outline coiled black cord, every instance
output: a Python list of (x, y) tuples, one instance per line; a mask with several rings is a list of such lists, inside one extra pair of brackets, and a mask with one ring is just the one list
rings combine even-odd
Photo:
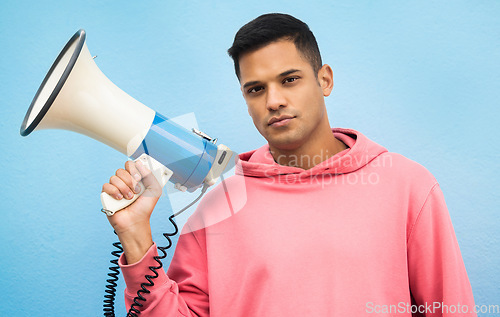
[(123, 251), (123, 249), (120, 242), (116, 242), (112, 244), (117, 250), (110, 253), (116, 258), (109, 261), (114, 265), (108, 268), (111, 272), (107, 275), (111, 278), (106, 280), (108, 284), (106, 285), (105, 294), (104, 304), (103, 306), (104, 316), (111, 317), (115, 317), (114, 310), (114, 301), (116, 296), (116, 292), (117, 282), (119, 278), (119, 270), (118, 259)]
[[(163, 267), (162, 261), (167, 255), (166, 249), (167, 251), (173, 244), (173, 243), (170, 237), (175, 236), (178, 232), (178, 227), (174, 219), (176, 217), (193, 205), (203, 196), (210, 185), (204, 184), (200, 194), (194, 201), (176, 213), (170, 216), (169, 220), (174, 227), (174, 231), (169, 233), (162, 233), (168, 242), (167, 246), (157, 248), (163, 255), (155, 256), (154, 259), (158, 264), (158, 266), (150, 266), (149, 269), (154, 275), (144, 275), (147, 282), (141, 283), (141, 289), (137, 291), (137, 295), (133, 300), (133, 302), (126, 316), (129, 317), (137, 317), (140, 313), (139, 308), (143, 307), (142, 301), (143, 302), (147, 301), (143, 294), (148, 294), (151, 292), (147, 288), (155, 285), (153, 280), (159, 276), (157, 271)], [(116, 290), (119, 273), (118, 259), (123, 252), (120, 241), (112, 244), (118, 249), (110, 253), (116, 258), (109, 261), (115, 266), (109, 267), (110, 273), (107, 274), (112, 278), (107, 280), (106, 291), (103, 308), (104, 316), (109, 317), (115, 317), (114, 308), (114, 302), (116, 295)]]
[(170, 248), (174, 244), (170, 238), (178, 233), (178, 227), (176, 224), (174, 219), (175, 215), (169, 216), (169, 220), (174, 227), (174, 231), (170, 233), (163, 233), (163, 236), (168, 240), (168, 245), (164, 247), (158, 247), (158, 250), (161, 251), (162, 255), (154, 256), (154, 260), (158, 263), (158, 266), (150, 266), (149, 269), (154, 275), (145, 275), (145, 278), (148, 282), (141, 283), (141, 289), (137, 291), (137, 296), (133, 300), (133, 302), (127, 314), (127, 317), (136, 317), (141, 313), (137, 308), (143, 307), (143, 304), (140, 302), (145, 302), (147, 298), (144, 298), (143, 294), (148, 294), (151, 292), (147, 288), (155, 285), (153, 279), (157, 278), (159, 274), (157, 271), (163, 267), (162, 261), (167, 255), (166, 250)]

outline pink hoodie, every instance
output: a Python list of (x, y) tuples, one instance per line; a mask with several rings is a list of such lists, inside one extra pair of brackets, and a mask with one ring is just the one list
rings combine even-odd
[[(417, 311), (428, 316), (475, 316), (473, 295), (452, 225), (441, 190), (435, 179), (424, 167), (373, 142), (357, 131), (337, 128), (333, 130), (335, 137), (345, 143), (349, 148), (308, 170), (276, 164), (270, 154), (268, 145), (240, 155), (241, 163), (235, 175), (209, 192), (184, 227), (167, 274), (162, 270), (145, 302), (141, 316), (328, 316), (410, 316)], [(127, 266), (122, 256), (120, 263), (126, 284), (125, 297), (128, 308), (146, 274), (151, 274), (147, 267), (157, 265), (152, 258), (158, 253), (154, 245), (140, 262)]]

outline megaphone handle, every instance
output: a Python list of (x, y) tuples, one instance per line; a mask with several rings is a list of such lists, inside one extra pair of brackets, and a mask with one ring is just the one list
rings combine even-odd
[[(101, 202), (103, 207), (102, 210), (106, 215), (111, 216), (118, 211), (119, 211), (133, 203), (140, 196), (144, 193), (145, 187), (142, 182), (137, 182), (141, 189), (139, 193), (135, 194), (132, 199), (127, 199), (123, 198), (119, 200), (116, 199), (104, 192), (101, 193)], [(172, 176), (173, 172), (162, 164), (147, 154), (143, 154), (134, 161), (135, 162), (141, 160), (143, 166), (150, 170), (157, 180), (162, 188), (163, 188), (170, 178)]]

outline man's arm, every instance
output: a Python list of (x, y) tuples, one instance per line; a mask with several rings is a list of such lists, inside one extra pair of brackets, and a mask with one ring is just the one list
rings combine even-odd
[[(142, 181), (146, 189), (142, 195), (132, 204), (107, 218), (113, 227), (123, 247), (124, 252), (119, 261), (127, 287), (125, 291), (125, 300), (128, 310), (142, 284), (147, 282), (145, 275), (155, 275), (149, 267), (158, 267), (159, 263), (153, 258), (158, 255), (156, 247), (152, 239), (150, 223), (150, 217), (162, 191), (161, 187), (151, 172), (139, 162), (126, 161), (125, 169), (118, 169), (109, 182), (103, 185), (103, 192), (107, 193), (116, 199), (131, 199), (134, 193), (140, 192), (138, 187), (136, 191), (137, 182)], [(195, 280), (187, 280), (179, 275), (180, 283), (197, 283), (201, 286), (194, 285), (193, 288), (198, 291), (180, 294), (178, 284), (166, 275), (163, 269), (156, 270), (159, 277), (153, 279), (154, 286), (146, 287), (150, 293), (142, 295), (147, 301), (137, 301), (144, 306), (138, 308), (143, 316), (208, 316), (208, 291), (206, 287), (206, 275), (199, 273), (207, 271), (192, 267), (203, 263), (203, 252), (196, 252), (200, 247), (198, 243), (192, 244), (188, 234), (179, 238), (176, 252), (188, 254), (193, 259), (180, 264), (183, 272), (194, 272), (185, 276), (196, 276)]]
[[(144, 307), (138, 308), (141, 312), (141, 316), (209, 316), (208, 283), (206, 272), (206, 260), (192, 232), (180, 236), (176, 248), (176, 252), (169, 270), (168, 277), (163, 269), (156, 270), (158, 275), (153, 281), (154, 285), (146, 287), (150, 294), (142, 294), (146, 301), (137, 300)], [(154, 243), (143, 258), (131, 265), (127, 264), (123, 256), (120, 258), (119, 262), (127, 287), (125, 291), (125, 303), (128, 310), (133, 304), (142, 283), (150, 283), (146, 280), (145, 275), (156, 275), (148, 268), (160, 266), (153, 258), (159, 254)]]
[(442, 192), (438, 184), (435, 184), (428, 196), (411, 231), (408, 241), (408, 263), (410, 290), (415, 300), (417, 305), (423, 305), (431, 309), (426, 309), (425, 316), (477, 316), (473, 313), (474, 301), (472, 291), (449, 214), (445, 202)]

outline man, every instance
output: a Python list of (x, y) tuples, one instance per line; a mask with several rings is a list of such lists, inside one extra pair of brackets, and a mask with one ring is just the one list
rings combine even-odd
[[(229, 50), (248, 110), (258, 131), (264, 136), (268, 144), (256, 150), (242, 154), (236, 175), (208, 193), (183, 229), (168, 274), (160, 270), (141, 309), (143, 316), (361, 316), (376, 314), (410, 316), (414, 313), (436, 316), (473, 316), (473, 296), (452, 226), (440, 188), (433, 176), (423, 167), (374, 143), (357, 131), (330, 127), (324, 100), (331, 92), (333, 85), (332, 68), (322, 64), (316, 40), (306, 24), (288, 15), (267, 13), (240, 28)], [(117, 198), (130, 197), (141, 176), (151, 195), (143, 195), (132, 205), (109, 218), (125, 250), (120, 262), (126, 283), (126, 303), (130, 305), (146, 274), (151, 274), (148, 267), (157, 265), (153, 258), (157, 253), (151, 237), (149, 218), (161, 191), (141, 165), (127, 162), (125, 170), (120, 169), (102, 189)], [(239, 196), (227, 194), (235, 190), (238, 178), (244, 180), (247, 200), (239, 210), (234, 210)]]

